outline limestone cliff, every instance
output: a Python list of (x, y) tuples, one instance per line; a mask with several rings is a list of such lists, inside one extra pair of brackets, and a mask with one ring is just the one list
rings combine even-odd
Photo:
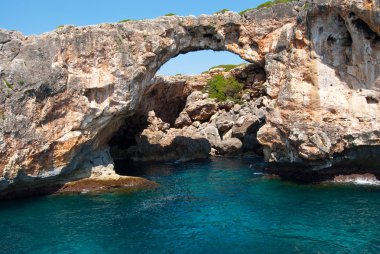
[(265, 91), (271, 100), (266, 113), (266, 124), (258, 131), (258, 139), (264, 147), (265, 158), (273, 163), (302, 165), (317, 170), (348, 162), (366, 161), (378, 166), (378, 154), (380, 142), (380, 78), (380, 0), (324, 0), (311, 3), (295, 2), (247, 12), (242, 16), (233, 12), (197, 17), (162, 17), (157, 19), (82, 27), (66, 26), (45, 34), (27, 37), (17, 32), (0, 30), (0, 74), (1, 84), (0, 111), (0, 191), (4, 196), (9, 191), (90, 176), (92, 168), (103, 165), (112, 167), (112, 161), (107, 153), (107, 143), (126, 118), (134, 113), (141, 101), (146, 90), (159, 67), (178, 54), (205, 49), (226, 50), (237, 54), (247, 61), (263, 67), (267, 76)]

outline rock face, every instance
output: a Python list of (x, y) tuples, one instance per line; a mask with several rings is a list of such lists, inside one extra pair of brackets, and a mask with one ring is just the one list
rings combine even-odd
[[(235, 103), (231, 101), (222, 102), (209, 98), (207, 91), (208, 87), (206, 81), (217, 75), (223, 75), (227, 77), (241, 76), (246, 71), (251, 72), (252, 64), (245, 64), (227, 72), (221, 68), (193, 76), (169, 77), (159, 76), (154, 79), (154, 84), (147, 88), (149, 92), (152, 87), (160, 87), (155, 93), (143, 92), (149, 94), (148, 98), (142, 100), (135, 114), (125, 120), (124, 124), (109, 142), (112, 157), (117, 160), (151, 161), (186, 160), (205, 158), (211, 155), (239, 154), (243, 152), (257, 152), (261, 147), (257, 141), (256, 132), (264, 122), (265, 96), (261, 95), (257, 98), (250, 95), (254, 90), (245, 90), (241, 96), (246, 100)], [(161, 88), (172, 87), (179, 93), (173, 94)], [(176, 109), (176, 110), (161, 111), (163, 108)], [(168, 120), (168, 122), (163, 121), (161, 117)], [(248, 81), (245, 86), (251, 86)]]
[(207, 158), (211, 150), (211, 145), (205, 138), (195, 132), (192, 128), (176, 129), (171, 128), (159, 118), (156, 117), (154, 111), (150, 111), (148, 117), (149, 126), (141, 133), (137, 141), (136, 151), (130, 156), (136, 161), (154, 161), (177, 160), (185, 161), (195, 159)]
[[(266, 91), (273, 98), (275, 103), (267, 113), (267, 124), (259, 130), (258, 139), (265, 146), (264, 150), (266, 159), (277, 164), (297, 164), (315, 170), (338, 166), (341, 161), (356, 161), (355, 155), (350, 157), (344, 155), (351, 149), (363, 149), (367, 146), (378, 146), (380, 141), (379, 100), (380, 81), (379, 76), (380, 42), (378, 22), (379, 2), (352, 1), (347, 5), (343, 0), (342, 4), (332, 7), (327, 3), (316, 4), (308, 13), (306, 27), (294, 30), (294, 47), (286, 53), (276, 55), (266, 54), (266, 69), (268, 76)], [(374, 166), (377, 159), (373, 156)], [(303, 45), (308, 46), (306, 50)]]
[[(92, 173), (84, 168), (112, 164), (112, 158), (108, 162), (94, 159), (94, 154), (106, 153), (108, 142), (124, 121), (136, 111), (157, 70), (166, 62), (179, 54), (204, 49), (227, 50), (260, 67), (251, 78), (253, 85), (261, 80), (265, 69), (266, 81), (261, 86), (267, 95), (268, 105), (265, 113), (266, 123), (257, 133), (257, 139), (264, 147), (265, 158), (270, 162), (283, 165), (294, 164), (314, 170), (325, 170), (340, 163), (356, 161), (361, 149), (380, 146), (380, 61), (380, 0), (319, 0), (312, 3), (294, 2), (247, 12), (242, 16), (231, 12), (209, 16), (191, 17), (162, 17), (158, 19), (83, 27), (66, 26), (42, 35), (26, 37), (17, 32), (0, 30), (0, 76), (1, 82), (0, 117), (0, 192), (4, 195), (10, 190), (16, 191), (59, 181), (69, 181), (73, 176), (88, 177)], [(221, 132), (229, 128), (229, 121), (217, 123)], [(201, 118), (207, 118), (212, 107), (210, 103)], [(188, 115), (195, 125), (198, 120)], [(239, 130), (234, 130), (231, 135), (239, 135)]]

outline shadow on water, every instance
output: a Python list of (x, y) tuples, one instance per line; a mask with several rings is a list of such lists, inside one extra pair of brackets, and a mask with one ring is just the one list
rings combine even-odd
[[(226, 156), (220, 157), (194, 160), (185, 162), (179, 161), (157, 162), (137, 162), (129, 160), (115, 160), (115, 167), (116, 173), (121, 175), (134, 176), (146, 177), (155, 176), (162, 176), (172, 174), (178, 171), (185, 171), (190, 169), (194, 169), (193, 167), (197, 165), (202, 165), (202, 167), (210, 167), (212, 164), (214, 169), (215, 168), (226, 170), (233, 170), (237, 168), (237, 165), (242, 166), (248, 168), (254, 169), (258, 175), (264, 175), (267, 164), (261, 157), (251, 156), (247, 156), (243, 157), (239, 156)], [(241, 161), (238, 164), (237, 161)]]

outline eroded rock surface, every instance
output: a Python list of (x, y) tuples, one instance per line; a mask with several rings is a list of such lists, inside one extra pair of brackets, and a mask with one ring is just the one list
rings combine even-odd
[[(247, 12), (243, 16), (230, 12), (210, 16), (190, 17), (162, 17), (154, 20), (134, 21), (118, 24), (106, 24), (84, 27), (67, 26), (42, 35), (26, 37), (17, 32), (0, 30), (0, 73), (1, 85), (0, 112), (0, 190), (3, 194), (9, 189), (20, 190), (53, 182), (70, 180), (72, 175), (83, 175), (84, 165), (97, 166), (92, 157), (95, 151), (102, 151), (107, 148), (107, 143), (126, 118), (135, 112), (158, 68), (171, 58), (179, 54), (202, 49), (227, 50), (237, 54), (248, 61), (264, 68), (267, 81), (262, 85), (269, 101), (265, 114), (266, 124), (258, 131), (257, 138), (264, 147), (265, 159), (274, 163), (302, 165), (314, 170), (330, 168), (339, 160), (356, 161), (356, 156), (342, 157), (347, 152), (380, 145), (380, 78), (380, 36), (379, 0), (368, 1), (364, 0), (319, 0), (312, 3), (295, 2)], [(227, 128), (228, 124), (221, 123), (220, 128)], [(260, 80), (260, 75), (255, 79), (252, 84)]]
[[(211, 155), (239, 154), (243, 152), (262, 152), (255, 133), (264, 122), (265, 98), (262, 94), (255, 97), (250, 96), (257, 94), (251, 89), (244, 89), (240, 95), (244, 100), (235, 102), (231, 101), (219, 101), (209, 98), (207, 82), (216, 75), (223, 75), (227, 78), (241, 76), (244, 72), (252, 72), (252, 64), (243, 64), (231, 71), (226, 71), (222, 68), (214, 69), (198, 75), (169, 77), (159, 76), (154, 80), (154, 84), (146, 90), (151, 91), (151, 87), (168, 87), (172, 86), (179, 92), (175, 95), (171, 94), (168, 96), (165, 89), (156, 91), (152, 95), (150, 91), (148, 98), (143, 98), (135, 114), (125, 120), (124, 124), (114, 136), (110, 143), (113, 158), (117, 160), (151, 161), (186, 160), (205, 158)], [(246, 88), (251, 86), (250, 81), (243, 84)], [(177, 109), (162, 112), (162, 108)], [(161, 117), (170, 120), (165, 122)], [(180, 85), (182, 89), (177, 89)]]

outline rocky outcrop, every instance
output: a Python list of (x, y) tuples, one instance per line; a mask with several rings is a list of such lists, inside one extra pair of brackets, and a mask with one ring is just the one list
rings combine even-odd
[(184, 161), (196, 159), (207, 158), (211, 150), (211, 145), (205, 138), (198, 134), (191, 128), (176, 129), (170, 128), (168, 124), (163, 122), (160, 118), (156, 117), (154, 111), (150, 111), (148, 117), (149, 126), (145, 129), (142, 132), (137, 139), (137, 144), (135, 148), (129, 156), (136, 161), (160, 161), (175, 160)]
[[(289, 169), (289, 165), (304, 167), (304, 170), (319, 170), (339, 166), (339, 162), (344, 158), (353, 163), (360, 158), (353, 156), (348, 159), (344, 153), (352, 149), (358, 150), (365, 149), (367, 145), (372, 146), (378, 146), (380, 141), (379, 123), (379, 113), (380, 105), (377, 101), (379, 97), (380, 79), (378, 27), (373, 26), (372, 18), (379, 13), (379, 2), (354, 1), (347, 3), (343, 1), (340, 6), (332, 6), (327, 3), (318, 3), (308, 12), (306, 26), (297, 28), (294, 32), (294, 47), (286, 53), (275, 56), (271, 54), (266, 55), (266, 69), (269, 81), (265, 84), (266, 90), (273, 100), (272, 107), (268, 107), (267, 118), (267, 123), (259, 130), (258, 137), (259, 142), (264, 145), (264, 152), (267, 160), (276, 164), (276, 168), (283, 165)], [(373, 167), (377, 158), (372, 157)]]
[[(66, 26), (42, 35), (26, 37), (15, 31), (0, 30), (0, 77), (2, 85), (0, 103), (0, 192), (4, 193), (12, 187), (15, 191), (59, 181), (69, 181), (72, 175), (85, 176), (83, 172), (86, 165), (99, 166), (93, 158), (94, 154), (106, 150), (108, 142), (127, 118), (135, 113), (158, 68), (170, 59), (179, 54), (202, 49), (225, 50), (232, 52), (261, 68), (251, 78), (253, 83), (260, 81), (263, 68), (267, 77), (261, 88), (267, 95), (268, 105), (265, 113), (266, 123), (258, 132), (257, 139), (264, 147), (265, 158), (272, 163), (297, 165), (312, 170), (329, 169), (341, 160), (356, 161), (356, 156), (346, 157), (346, 153), (380, 145), (379, 107), (380, 91), (379, 36), (380, 32), (379, 1), (355, 0), (319, 0), (312, 3), (294, 2), (247, 12), (242, 16), (231, 12), (209, 16), (190, 17), (162, 17), (158, 19), (83, 27)], [(228, 123), (221, 123), (220, 128), (228, 128)], [(198, 128), (203, 131), (206, 126), (201, 124)]]
[[(131, 146), (125, 146), (125, 140), (117, 138), (120, 141), (111, 144), (114, 158), (124, 160), (129, 159), (137, 161), (149, 161), (188, 160), (206, 158), (210, 155), (216, 155), (235, 154), (243, 152), (258, 152), (261, 148), (258, 142), (255, 134), (264, 121), (264, 113), (259, 118), (255, 113), (265, 109), (263, 102), (265, 97), (255, 98), (250, 99), (249, 90), (244, 90), (247, 92), (242, 95), (248, 100), (241, 102), (241, 104), (230, 101), (224, 102), (219, 102), (215, 99), (210, 99), (207, 93), (196, 91), (192, 92), (187, 98), (186, 103), (172, 127), (157, 116), (153, 110), (146, 113), (148, 126), (136, 133), (136, 143)], [(160, 109), (162, 105), (158, 102), (154, 107)], [(170, 107), (177, 108), (178, 104), (172, 103)], [(128, 136), (125, 132), (116, 136)], [(134, 121), (126, 120), (127, 125)], [(232, 75), (228, 72), (224, 72), (225, 75)], [(222, 72), (214, 72), (215, 75)], [(227, 104), (232, 106), (226, 108)], [(131, 126), (132, 129), (139, 128)], [(205, 90), (206, 86), (201, 89)]]
[[(207, 90), (207, 82), (216, 75), (220, 75), (236, 77), (251, 71), (252, 65), (245, 64), (227, 72), (223, 68), (213, 69), (198, 75), (187, 76), (177, 75), (173, 77), (157, 76), (143, 94), (145, 95), (139, 105), (134, 115), (126, 119), (123, 125), (110, 141), (112, 157), (116, 160), (161, 161), (172, 160), (188, 160), (208, 157), (210, 153), (210, 143), (212, 147), (211, 154), (222, 154), (234, 152), (231, 148), (226, 152), (222, 152), (223, 145), (231, 142), (219, 142), (218, 146), (214, 141), (216, 137), (220, 141), (232, 138), (230, 129), (233, 127), (235, 120), (239, 118), (239, 110), (230, 110), (236, 105), (233, 101), (221, 102), (209, 98), (208, 93), (202, 92)], [(191, 153), (183, 153), (175, 147), (179, 140), (202, 144), (205, 150), (196, 145), (191, 149)], [(248, 88), (243, 95), (247, 104), (252, 99)], [(201, 129), (214, 130), (214, 137)], [(228, 126), (219, 126), (229, 117)], [(247, 131), (242, 129), (241, 140)], [(240, 145), (235, 150), (242, 150)], [(243, 106), (236, 104), (239, 109)], [(256, 113), (249, 110), (249, 114)], [(196, 147), (201, 149), (197, 152)], [(247, 88), (251, 85), (247, 83)], [(166, 89), (172, 87), (173, 89)]]

